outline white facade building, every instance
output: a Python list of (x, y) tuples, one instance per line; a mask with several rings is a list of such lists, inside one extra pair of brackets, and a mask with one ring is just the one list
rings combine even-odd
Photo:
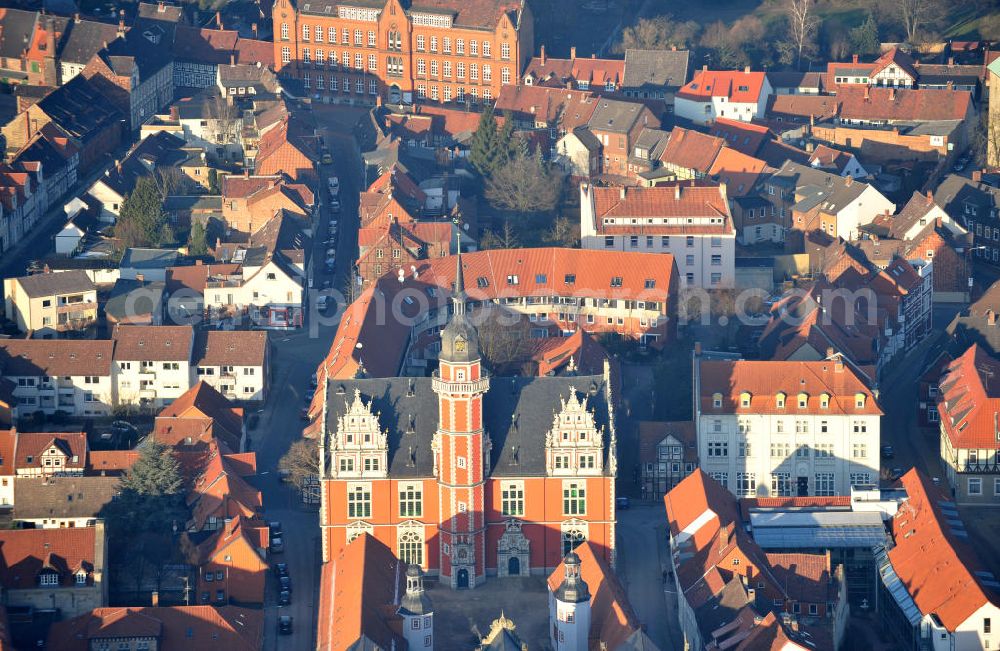
[(724, 118), (748, 122), (765, 115), (769, 96), (774, 92), (765, 72), (752, 72), (747, 68), (743, 71), (712, 71), (705, 69), (695, 73), (694, 78), (676, 93), (674, 107), (675, 115), (698, 124), (709, 124), (720, 118)]
[(754, 361), (713, 359), (696, 354), (694, 381), (698, 454), (701, 468), (739, 497), (768, 496), (820, 496), (849, 495), (852, 487), (879, 483), (881, 411), (873, 394), (855, 372), (838, 358), (819, 361)]
[(188, 390), (193, 384), (194, 368), (191, 362), (193, 350), (193, 332), (191, 326), (119, 326), (114, 333), (114, 374), (117, 404), (141, 404), (158, 408), (168, 404)]
[(693, 182), (683, 181), (649, 188), (601, 187), (581, 183), (581, 247), (587, 249), (672, 254), (679, 273), (682, 287), (700, 287), (706, 289), (732, 288), (735, 284), (735, 247), (736, 233), (730, 211), (725, 185), (697, 185)]
[(113, 346), (112, 342), (65, 339), (59, 340), (35, 340), (9, 339), (0, 341), (0, 353), (6, 359), (0, 374), (14, 385), (13, 393), (17, 401), (15, 417), (29, 416), (39, 410), (50, 416), (60, 410), (72, 416), (93, 416), (110, 415), (114, 392), (111, 367)]

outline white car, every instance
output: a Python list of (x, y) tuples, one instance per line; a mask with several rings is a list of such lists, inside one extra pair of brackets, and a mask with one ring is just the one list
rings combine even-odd
[(338, 177), (334, 176), (328, 177), (328, 187), (331, 197), (336, 197), (339, 193), (340, 186)]

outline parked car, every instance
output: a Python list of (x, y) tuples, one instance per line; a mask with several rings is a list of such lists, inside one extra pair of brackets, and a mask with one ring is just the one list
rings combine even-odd
[(885, 445), (881, 447), (881, 455), (883, 459), (890, 459), (894, 458), (894, 448), (890, 445)]
[(331, 199), (330, 204), (330, 209), (335, 213), (339, 213), (340, 209), (340, 204), (339, 200), (335, 199)]
[(287, 563), (277, 563), (272, 567), (277, 577), (280, 579), (280, 577), (289, 575)]
[(269, 532), (271, 537), (280, 537), (282, 533), (282, 525), (280, 521), (270, 521), (268, 524)]
[(284, 549), (283, 540), (281, 536), (276, 536), (271, 538), (270, 545), (270, 552), (273, 554), (283, 553)]
[(282, 590), (279, 594), (278, 599), (278, 606), (286, 606), (291, 604), (291, 592)]
[(321, 149), (321, 164), (332, 164), (332, 155), (329, 149), (325, 145)]
[(331, 195), (332, 196), (336, 197), (339, 193), (340, 185), (338, 176), (330, 176), (328, 179), (328, 188)]
[(890, 476), (892, 480), (897, 480), (901, 478), (904, 474), (904, 470), (900, 467), (896, 467), (891, 470)]
[(326, 254), (330, 259), (335, 259), (336, 253), (337, 253), (336, 248), (331, 246), (331, 247), (327, 249)]
[(292, 585), (291, 581), (290, 576), (283, 576), (278, 578), (279, 584), (279, 589), (283, 591), (292, 592)]
[(331, 297), (324, 295), (320, 295), (317, 299), (317, 308), (321, 311), (325, 311), (327, 307), (331, 300)]
[(293, 620), (292, 616), (284, 615), (278, 617), (278, 633), (281, 635), (291, 635), (293, 631)]
[(625, 496), (616, 497), (616, 506), (618, 510), (628, 510), (630, 507), (630, 501), (629, 497)]

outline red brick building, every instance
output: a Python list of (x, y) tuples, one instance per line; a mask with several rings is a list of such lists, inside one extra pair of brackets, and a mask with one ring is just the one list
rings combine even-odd
[(459, 267), (450, 321), (441, 333), (439, 369), (435, 376), (323, 381), (317, 395), (323, 415), (319, 425), (322, 495), (320, 517), (324, 562), (332, 559), (351, 541), (366, 532), (386, 544), (406, 564), (416, 564), (454, 589), (476, 587), (489, 576), (519, 576), (552, 571), (570, 549), (589, 540), (606, 560), (613, 563), (615, 542), (615, 477), (617, 470), (615, 421), (608, 375), (532, 378), (491, 378), (483, 372), (474, 315), (467, 315), (463, 276)]
[(516, 84), (534, 46), (532, 12), (524, 0), (427, 0), (412, 4), (391, 0), (379, 4), (364, 2), (335, 4), (329, 0), (295, 3), (288, 0), (276, 0), (273, 10), (275, 65), (279, 75), (300, 80), (305, 93), (328, 102), (374, 104), (379, 96), (394, 104), (426, 99), (441, 102), (495, 100), (502, 85)]

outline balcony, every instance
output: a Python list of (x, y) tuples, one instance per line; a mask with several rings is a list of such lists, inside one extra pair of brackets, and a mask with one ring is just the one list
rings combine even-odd
[(68, 302), (57, 305), (56, 310), (58, 314), (74, 313), (78, 312), (82, 314), (92, 314), (96, 317), (97, 306), (96, 302), (82, 301), (76, 302)]
[(487, 391), (489, 384), (488, 378), (484, 377), (478, 380), (469, 382), (451, 382), (443, 380), (437, 376), (432, 377), (432, 390), (438, 393), (452, 393), (463, 394), (484, 393)]
[(1000, 474), (1000, 463), (995, 462), (991, 463), (982, 462), (976, 463), (967, 463), (959, 467), (960, 472), (974, 474)]

